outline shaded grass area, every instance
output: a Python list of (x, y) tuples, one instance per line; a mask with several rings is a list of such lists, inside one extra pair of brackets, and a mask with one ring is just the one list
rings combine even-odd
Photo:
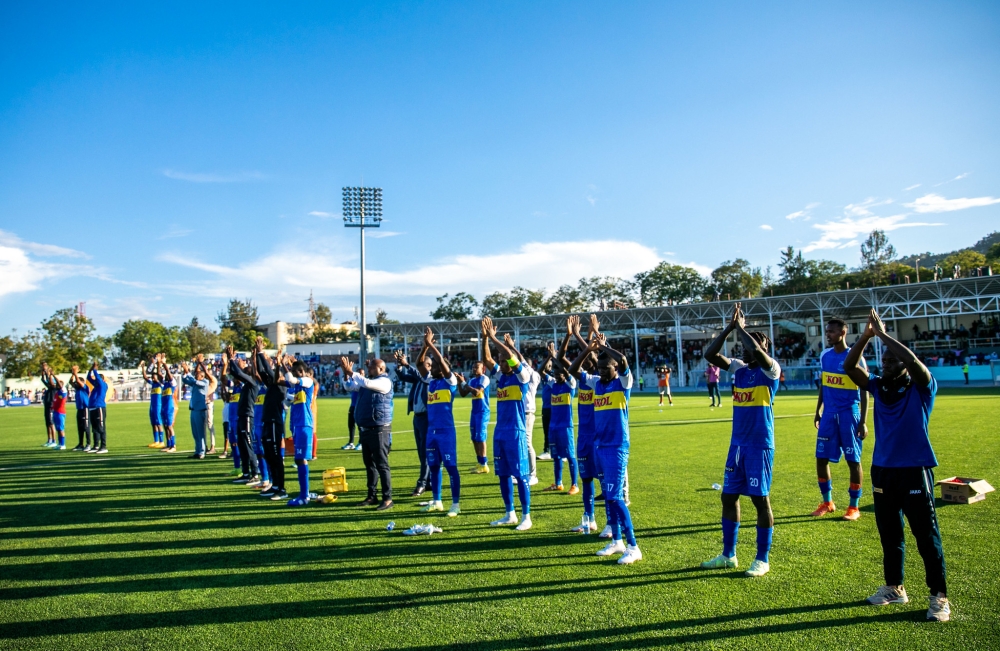
[[(996, 612), (1000, 603), (1000, 498), (969, 506), (941, 505), (940, 512), (955, 618), (943, 626), (923, 622), (926, 600), (922, 566), (911, 538), (906, 583), (913, 602), (905, 606), (876, 608), (861, 603), (881, 582), (881, 556), (867, 482), (860, 521), (808, 517), (819, 498), (814, 466), (813, 393), (779, 394), (773, 493), (776, 522), (771, 575), (749, 580), (739, 571), (701, 571), (697, 563), (719, 553), (719, 494), (709, 486), (720, 481), (729, 439), (730, 406), (709, 410), (707, 396), (680, 395), (674, 407), (658, 408), (653, 396), (632, 398), (632, 512), (645, 560), (627, 568), (592, 555), (601, 546), (595, 537), (569, 534), (582, 513), (579, 496), (533, 492), (533, 529), (525, 534), (486, 526), (502, 509), (495, 477), (465, 474), (475, 461), (467, 436), (468, 402), (456, 403), (463, 499), (460, 518), (421, 515), (409, 495), (419, 470), (404, 401), (397, 402), (392, 461), (398, 506), (386, 514), (352, 506), (365, 495), (361, 454), (339, 450), (346, 441), (346, 400), (320, 400), (320, 459), (313, 464), (313, 487), (318, 491), (323, 468), (346, 466), (352, 491), (333, 505), (295, 509), (258, 498), (252, 490), (230, 483), (228, 459), (198, 461), (150, 450), (144, 405), (114, 405), (108, 410), (110, 454), (104, 457), (43, 449), (42, 411), (33, 407), (0, 411), (0, 648), (297, 648), (624, 649), (667, 646), (733, 648), (940, 648), (951, 645), (987, 649), (1000, 645)], [(954, 474), (984, 477), (997, 486), (999, 392), (942, 391), (932, 418), (932, 436), (940, 463), (938, 478)], [(417, 521), (438, 523), (445, 533), (418, 539), (405, 538), (398, 532)], [(847, 468), (834, 466), (834, 499), (847, 504)], [(748, 525), (737, 551), (745, 567), (754, 551), (753, 528)], [(183, 409), (176, 433), (183, 449), (193, 447)], [(540, 488), (551, 482), (551, 463), (539, 462)], [(753, 506), (744, 500), (744, 520), (752, 523)], [(541, 450), (541, 427), (535, 430), (535, 447)]]

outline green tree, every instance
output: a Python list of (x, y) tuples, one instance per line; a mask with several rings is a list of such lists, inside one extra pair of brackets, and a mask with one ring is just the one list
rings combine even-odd
[(952, 254), (944, 259), (941, 264), (945, 271), (945, 273), (950, 275), (956, 263), (960, 266), (962, 275), (965, 276), (978, 267), (986, 266), (987, 260), (986, 256), (972, 249), (965, 249)]
[(661, 262), (652, 270), (638, 273), (635, 277), (635, 281), (642, 304), (649, 306), (661, 306), (667, 304), (683, 303), (695, 300), (706, 293), (707, 282), (695, 269), (665, 262)]
[(216, 353), (221, 350), (221, 341), (218, 334), (207, 327), (200, 324), (197, 317), (193, 317), (188, 326), (184, 329), (185, 335), (188, 339), (190, 354), (193, 355), (204, 354), (208, 355)]
[(883, 231), (879, 230), (873, 230), (865, 241), (860, 245), (862, 268), (868, 275), (873, 285), (883, 285), (886, 281), (888, 264), (896, 257), (896, 252)]
[(378, 308), (376, 310), (376, 324), (384, 324), (388, 325), (393, 324), (400, 324), (399, 320), (389, 318), (387, 313), (384, 309)]
[[(241, 300), (235, 298), (230, 300), (226, 310), (220, 311), (216, 318), (220, 326), (219, 338), (226, 344), (234, 346), (237, 350), (246, 351), (252, 350), (257, 336), (264, 336), (263, 332), (258, 330), (258, 309), (249, 299)], [(266, 346), (271, 346), (270, 342), (264, 337)]]
[(994, 242), (987, 251), (986, 256), (988, 264), (995, 265), (1000, 263), (1000, 242)]
[(731, 261), (725, 261), (711, 273), (711, 287), (724, 299), (732, 299), (745, 298), (759, 295), (763, 285), (764, 277), (760, 267), (752, 267), (748, 261), (741, 258)]
[(58, 310), (41, 324), (45, 342), (47, 361), (55, 372), (66, 372), (74, 365), (87, 366), (96, 360), (103, 360), (106, 343), (102, 338), (96, 336), (93, 321), (87, 317), (79, 314), (75, 308), (64, 308)]
[(439, 306), (429, 315), (435, 320), (469, 320), (475, 313), (475, 311), (479, 304), (473, 296), (465, 292), (460, 292), (452, 296), (445, 294), (436, 298)]
[(588, 303), (583, 293), (579, 288), (568, 285), (562, 285), (552, 294), (545, 301), (545, 312), (552, 314), (567, 314), (581, 312), (587, 309)]
[(636, 303), (636, 288), (632, 282), (616, 277), (605, 276), (607, 277), (594, 277), (581, 279), (579, 283), (579, 289), (592, 309), (600, 309), (603, 304), (604, 309), (610, 309), (613, 304), (617, 302), (629, 307), (634, 307)]
[(808, 260), (803, 258), (801, 251), (796, 252), (793, 247), (789, 245), (781, 254), (781, 258), (778, 264), (779, 270), (779, 283), (772, 288), (779, 294), (788, 294), (825, 291), (830, 291), (838, 288), (847, 270), (844, 265), (828, 260)]
[(6, 357), (3, 367), (4, 376), (11, 378), (25, 377), (39, 374), (41, 362), (46, 361), (46, 345), (43, 334), (36, 330), (29, 331), (23, 336), (18, 336), (16, 329), (8, 336), (0, 337), (0, 353)]
[(316, 305), (314, 312), (316, 325), (323, 326), (328, 326), (332, 320), (332, 313), (329, 307), (322, 303)]
[(539, 315), (545, 312), (546, 306), (544, 290), (530, 290), (519, 286), (513, 288), (510, 293), (495, 292), (485, 297), (480, 306), (480, 315), (488, 315), (495, 318), (513, 317)]
[[(170, 363), (174, 363), (189, 359), (192, 353), (190, 341), (187, 332), (188, 328), (183, 329), (177, 326), (167, 327), (158, 322), (146, 320), (130, 320), (125, 322), (112, 338), (115, 350), (112, 356), (112, 363), (117, 366), (130, 368), (137, 366), (140, 361), (147, 360), (156, 353), (164, 353)], [(206, 352), (215, 352), (216, 347)]]

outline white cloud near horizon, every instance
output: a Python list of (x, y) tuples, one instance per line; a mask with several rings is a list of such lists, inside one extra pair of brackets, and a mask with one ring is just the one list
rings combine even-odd
[(810, 211), (819, 206), (819, 202), (814, 202), (807, 205), (802, 210), (796, 211), (785, 216), (785, 219), (793, 221), (800, 218), (805, 218), (805, 220), (809, 220), (811, 218)]
[(762, 224), (758, 227), (762, 230), (769, 231), (773, 231), (773, 227), (767, 224)]
[(891, 231), (906, 227), (942, 226), (944, 223), (914, 222), (906, 222), (907, 214), (899, 214), (885, 217), (874, 214), (871, 209), (893, 203), (892, 199), (880, 200), (869, 198), (862, 202), (845, 206), (842, 218), (812, 225), (822, 233), (820, 239), (810, 243), (801, 250), (806, 253), (816, 250), (845, 248), (858, 244), (859, 236), (866, 235), (874, 230)]
[(196, 173), (186, 172), (170, 169), (163, 169), (162, 174), (168, 178), (197, 183), (241, 183), (265, 180), (266, 176), (262, 173), (254, 171), (244, 171), (230, 174), (210, 173)]
[(79, 275), (98, 277), (106, 275), (102, 270), (86, 265), (59, 263), (38, 260), (35, 256), (46, 257), (89, 258), (88, 254), (75, 250), (59, 246), (25, 241), (13, 233), (0, 230), (0, 297), (37, 290), (47, 280)]
[(904, 188), (904, 191), (909, 191), (917, 188), (921, 186), (923, 184), (918, 183)]
[(912, 202), (903, 204), (918, 213), (933, 213), (950, 212), (969, 208), (986, 206), (1000, 203), (1000, 198), (989, 197), (947, 199), (942, 196), (931, 193), (918, 198)]
[(14, 234), (0, 229), (0, 245), (4, 245), (22, 250), (35, 255), (49, 257), (69, 257), (73, 258), (90, 259), (89, 255), (83, 252), (55, 245), (30, 242), (24, 240)]
[[(608, 240), (524, 244), (514, 251), (482, 256), (460, 255), (404, 271), (366, 270), (366, 288), (369, 295), (400, 299), (410, 296), (430, 296), (466, 291), (480, 298), (493, 291), (508, 291), (513, 287), (544, 288), (550, 292), (565, 284), (575, 285), (581, 278), (595, 276), (616, 276), (626, 278), (655, 267), (662, 259), (655, 249), (637, 242)], [(307, 250), (283, 246), (259, 258), (236, 267), (207, 263), (182, 255), (169, 253), (159, 256), (161, 260), (206, 272), (213, 277), (174, 289), (220, 298), (246, 294), (248, 288), (253, 288), (255, 298), (263, 305), (296, 297), (312, 289), (322, 295), (349, 297), (357, 293), (359, 281), (357, 266), (344, 266), (344, 259), (320, 250)], [(712, 270), (702, 265), (689, 264), (702, 274)]]

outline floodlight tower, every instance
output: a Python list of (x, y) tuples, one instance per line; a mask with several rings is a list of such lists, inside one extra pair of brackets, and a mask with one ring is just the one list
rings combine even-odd
[(346, 228), (360, 228), (360, 304), (359, 327), (360, 332), (359, 363), (363, 366), (367, 357), (365, 294), (364, 274), (365, 268), (365, 228), (378, 228), (382, 220), (382, 188), (369, 188), (363, 187), (343, 187), (343, 208), (342, 213)]

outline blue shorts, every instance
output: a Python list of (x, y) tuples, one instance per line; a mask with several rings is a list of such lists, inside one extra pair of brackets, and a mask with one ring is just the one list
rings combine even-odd
[(160, 416), (161, 418), (161, 424), (164, 426), (171, 426), (174, 424), (175, 416), (175, 408), (171, 408), (167, 410), (161, 410)]
[(860, 463), (862, 451), (862, 441), (857, 438), (857, 432), (860, 422), (860, 414), (856, 412), (848, 412), (830, 413), (823, 411), (817, 435), (816, 458), (827, 459), (834, 463), (839, 463), (842, 454), (848, 462)]
[(426, 440), (426, 461), (429, 466), (443, 465), (447, 467), (453, 467), (457, 466), (456, 440), (457, 436), (455, 429), (429, 429)]
[(313, 456), (313, 429), (310, 427), (295, 427), (293, 430), (293, 441), (295, 453), (294, 457), (296, 461), (310, 460)]
[(510, 440), (498, 439), (494, 436), (493, 448), (494, 454), (494, 472), (499, 477), (511, 476), (520, 478), (530, 476), (530, 459), (525, 435), (521, 434), (516, 439)]
[(733, 494), (753, 496), (768, 496), (772, 479), (773, 449), (731, 445), (727, 459), (722, 493), (726, 494)]
[(155, 427), (162, 426), (162, 420), (161, 415), (159, 409), (155, 410), (157, 411), (150, 410), (149, 415), (151, 425)]
[(630, 449), (618, 447), (597, 447), (595, 450), (596, 464), (601, 487), (607, 499), (616, 500), (622, 500)]
[(575, 447), (573, 427), (555, 427), (550, 425), (549, 430), (549, 440), (550, 446), (559, 446), (566, 448)]
[(65, 423), (66, 415), (63, 413), (55, 412), (53, 411), (51, 416), (55, 430), (61, 432), (65, 430)]
[(593, 434), (578, 436), (576, 448), (577, 460), (580, 477), (593, 478), (597, 477), (597, 470)]
[(470, 425), (471, 440), (474, 442), (486, 442), (488, 434), (488, 418), (484, 418), (481, 423), (471, 422)]

